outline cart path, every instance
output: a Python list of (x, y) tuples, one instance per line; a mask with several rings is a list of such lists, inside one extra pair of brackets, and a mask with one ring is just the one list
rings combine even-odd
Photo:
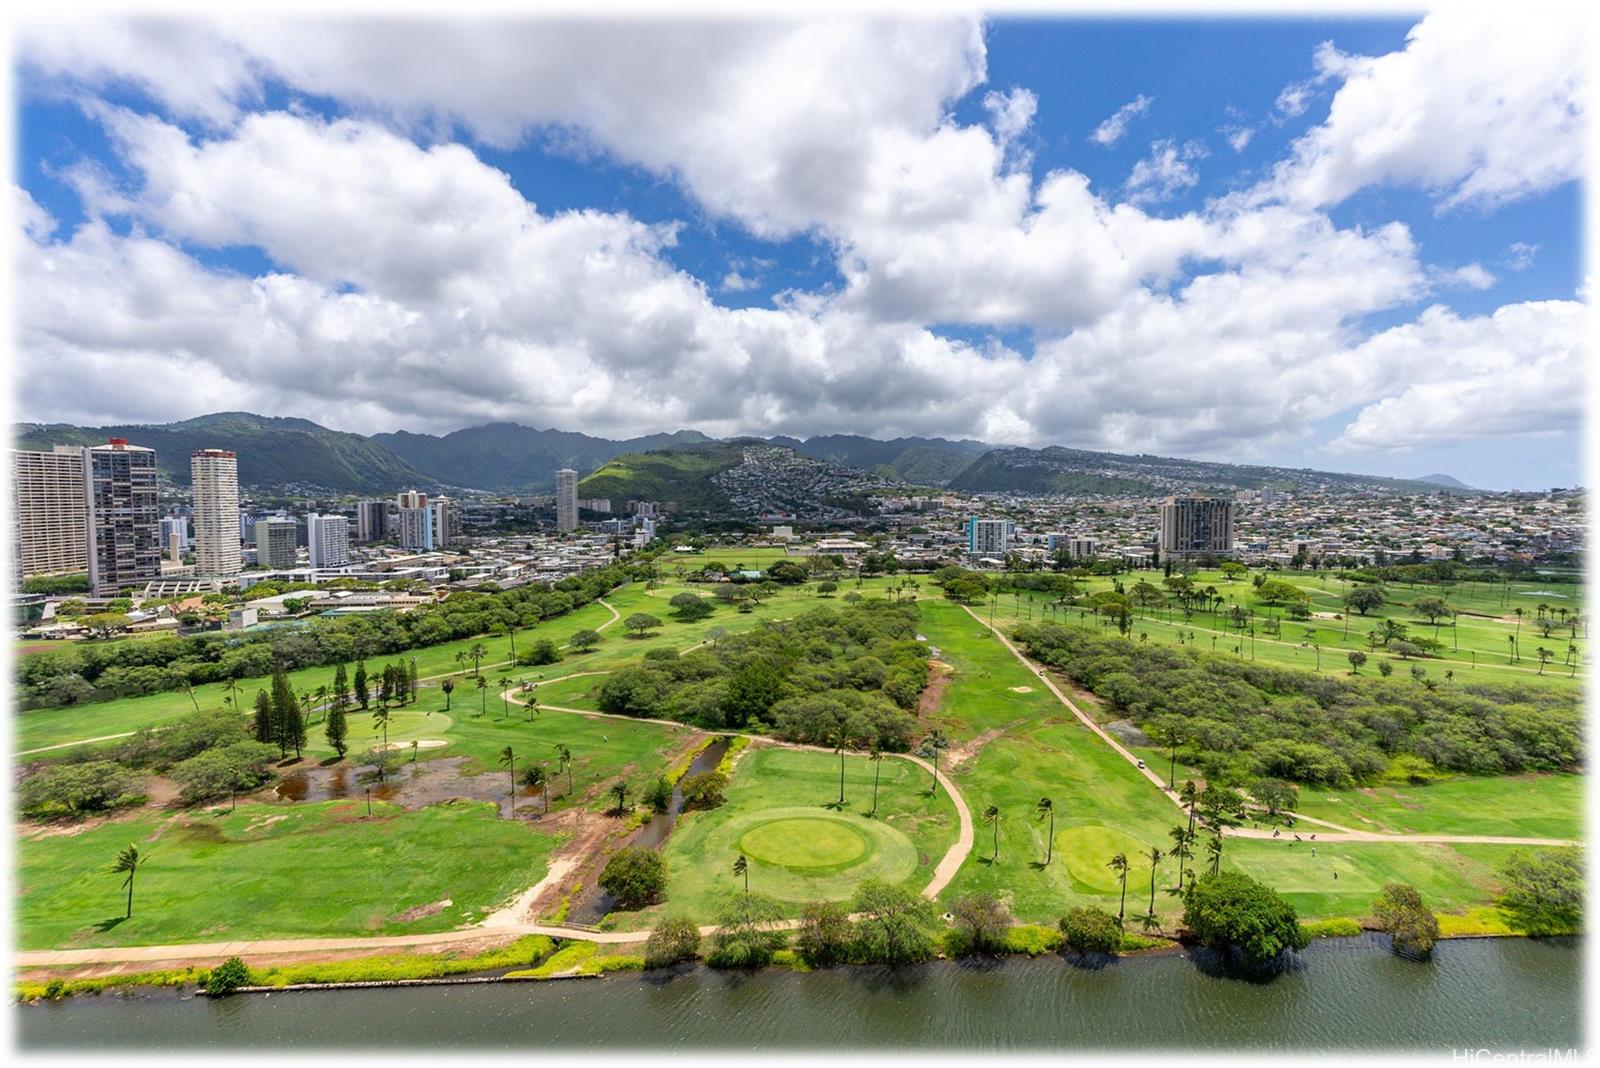
[[(1168, 788), (1159, 775), (1148, 767), (1139, 767), (1140, 760), (1075, 704), (1056, 684), (1046, 670), (1032, 661), (1010, 641), (998, 626), (991, 626), (969, 606), (962, 606), (970, 616), (993, 635), (1087, 727), (1153, 784), (1182, 811), (1186, 810), (1177, 792)], [(1389, 834), (1342, 829), (1333, 833), (1318, 832), (1318, 840), (1333, 843), (1358, 842), (1429, 844), (1493, 844), (1543, 846), (1579, 846), (1580, 842), (1566, 839), (1481, 835)], [(1268, 829), (1230, 827), (1225, 830), (1228, 837), (1272, 839), (1275, 835)], [(1279, 830), (1278, 839), (1292, 844), (1296, 839), (1293, 831), (1287, 834)], [(1297, 819), (1328, 826), (1335, 825), (1289, 813)]]

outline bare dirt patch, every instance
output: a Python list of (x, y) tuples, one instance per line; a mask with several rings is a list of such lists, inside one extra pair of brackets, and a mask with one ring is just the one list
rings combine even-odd
[(454, 902), (449, 898), (444, 898), (439, 901), (423, 905), (415, 906), (390, 917), (390, 922), (410, 922), (435, 915), (450, 907)]
[(929, 716), (937, 711), (941, 703), (943, 694), (955, 671), (954, 667), (948, 663), (940, 660), (931, 660), (929, 678), (919, 698), (918, 716)]
[(952, 747), (947, 751), (945, 770), (954, 774), (977, 756), (985, 746), (1003, 734), (1010, 728), (1025, 723), (1026, 719), (1017, 719), (1006, 724), (983, 732), (964, 743)]

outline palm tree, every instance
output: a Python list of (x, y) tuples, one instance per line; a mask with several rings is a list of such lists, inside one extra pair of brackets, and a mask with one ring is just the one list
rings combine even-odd
[(181, 687), (182, 691), (188, 696), (192, 703), (196, 713), (198, 714), (200, 710), (198, 704), (196, 695), (193, 685), (185, 681)]
[(450, 710), (451, 695), (455, 687), (454, 681), (447, 678), (441, 684), (441, 688), (446, 697), (447, 701), (446, 712)]
[(1119, 852), (1108, 862), (1108, 867), (1115, 872), (1120, 873), (1121, 881), (1121, 898), (1119, 904), (1118, 922), (1119, 926), (1123, 923), (1125, 915), (1126, 882), (1129, 865), (1126, 856)]
[(878, 789), (884, 755), (876, 740), (871, 745), (868, 758), (874, 765), (874, 779), (872, 801), (872, 806), (868, 816), (875, 816), (878, 805)]
[(1190, 846), (1193, 839), (1192, 832), (1181, 825), (1173, 827), (1169, 833), (1174, 843), (1168, 855), (1177, 857), (1179, 864), (1177, 880), (1177, 887), (1181, 889), (1183, 880), (1183, 872), (1184, 860), (1193, 855)]
[(237, 711), (237, 697), (238, 683), (237, 679), (230, 677), (223, 686), (228, 695), (226, 703)]
[(373, 711), (372, 716), (375, 731), (381, 731), (383, 744), (386, 751), (388, 747), (387, 729), (392, 715), (387, 707), (380, 704), (378, 708)]
[(834, 746), (839, 758), (839, 796), (836, 804), (842, 809), (845, 804), (845, 746), (848, 739), (843, 726), (837, 726), (828, 734), (828, 741)]
[(1508, 658), (1508, 663), (1515, 663), (1516, 647), (1516, 637), (1514, 636), (1507, 636), (1508, 642), (1510, 646), (1511, 652)]
[(515, 790), (516, 786), (515, 765), (515, 757), (512, 747), (508, 745), (501, 750), (499, 762), (502, 766), (507, 767), (510, 777), (511, 787), (510, 794), (511, 814), (515, 816)]
[(938, 784), (938, 757), (940, 752), (949, 746), (948, 739), (940, 729), (935, 728), (929, 733), (920, 750), (921, 755), (931, 757), (933, 770), (933, 777), (930, 787), (930, 795), (937, 792)]
[(1219, 873), (1221, 859), (1223, 851), (1223, 838), (1220, 829), (1208, 841), (1207, 849), (1211, 862), (1210, 874), (1214, 877)]
[(320, 685), (316, 691), (316, 695), (318, 704), (324, 711), (324, 715), (326, 715), (326, 707), (329, 691), (327, 685)]
[(572, 771), (572, 753), (568, 746), (563, 743), (556, 743), (554, 748), (558, 756), (558, 770), (565, 769), (569, 777), (569, 794), (573, 792)]
[(509, 686), (511, 679), (509, 674), (503, 673), (498, 677), (498, 683), (502, 698), (503, 710), (503, 718), (509, 717), (509, 706), (506, 692)]
[(486, 701), (487, 681), (480, 673), (476, 677), (476, 687), (480, 693), (480, 716), (486, 715)]
[(1042, 797), (1036, 802), (1035, 809), (1040, 819), (1048, 818), (1047, 845), (1047, 855), (1044, 863), (1048, 865), (1051, 861), (1053, 854), (1053, 835), (1054, 807), (1052, 799), (1048, 797)]
[(466, 675), (465, 664), (468, 658), (468, 653), (464, 650), (459, 650), (454, 654), (454, 659), (457, 664), (462, 667), (462, 673), (463, 677)]
[(993, 854), (991, 860), (997, 859), (998, 853), (998, 837), (1001, 819), (1001, 813), (997, 806), (990, 804), (982, 814), (983, 823), (993, 826), (994, 836)]
[(1187, 780), (1183, 787), (1179, 792), (1180, 799), (1188, 811), (1188, 833), (1193, 836), (1199, 793), (1193, 780)]
[(485, 646), (480, 643), (475, 643), (468, 651), (468, 655), (472, 660), (474, 664), (474, 674), (481, 678), (481, 662), (487, 653)]
[(141, 857), (137, 845), (131, 844), (120, 852), (109, 872), (116, 874), (126, 874), (124, 885), (128, 892), (126, 918), (131, 918), (133, 901), (134, 881), (137, 870), (148, 860), (148, 856)]
[(1546, 664), (1552, 659), (1553, 655), (1552, 651), (1541, 646), (1536, 648), (1536, 653), (1540, 664), (1538, 674), (1542, 675), (1543, 670)]
[(610, 792), (617, 799), (617, 811), (620, 816), (624, 811), (625, 800), (627, 789), (627, 784), (620, 780), (612, 785)]
[(745, 856), (741, 853), (737, 857), (733, 865), (733, 873), (737, 876), (743, 876), (744, 882), (744, 889), (747, 895), (749, 891), (748, 869), (749, 870), (748, 862)]
[(1154, 913), (1155, 885), (1158, 862), (1163, 858), (1163, 853), (1158, 847), (1152, 846), (1149, 853), (1149, 857), (1151, 864), (1150, 891), (1148, 914), (1153, 917)]

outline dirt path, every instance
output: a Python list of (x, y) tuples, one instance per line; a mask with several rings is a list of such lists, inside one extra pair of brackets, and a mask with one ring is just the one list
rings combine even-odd
[[(962, 607), (981, 626), (992, 631), (995, 637), (1087, 727), (1132, 765), (1182, 811), (1186, 811), (1176, 791), (1169, 789), (1158, 774), (1147, 767), (1139, 767), (1140, 760), (1080, 709), (1056, 684), (1046, 671), (1031, 661), (1004, 634), (998, 626), (992, 627), (968, 606)], [(1385, 834), (1344, 829), (1330, 834), (1318, 833), (1318, 841), (1441, 844), (1496, 844), (1542, 846), (1573, 846), (1581, 843), (1563, 839), (1527, 838), (1505, 836)], [(1272, 839), (1273, 831), (1256, 828), (1228, 828), (1227, 837)], [(1293, 814), (1298, 819), (1329, 826), (1337, 826)], [(1280, 831), (1279, 840), (1293, 841), (1293, 831), (1286, 835)]]

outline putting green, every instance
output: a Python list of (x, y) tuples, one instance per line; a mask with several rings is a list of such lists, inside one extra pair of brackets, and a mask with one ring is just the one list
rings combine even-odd
[(1163, 843), (1145, 843), (1127, 833), (1097, 824), (1085, 824), (1059, 830), (1056, 836), (1055, 855), (1065, 866), (1078, 892), (1099, 895), (1118, 894), (1121, 883), (1121, 876), (1106, 865), (1112, 856), (1120, 852), (1127, 857), (1130, 865), (1130, 884), (1139, 885), (1135, 873), (1148, 868), (1148, 852), (1150, 845)]
[(836, 868), (857, 861), (869, 852), (869, 843), (861, 832), (844, 821), (818, 818), (796, 818), (775, 820), (753, 828), (739, 838), (739, 849), (750, 858), (794, 869)]

